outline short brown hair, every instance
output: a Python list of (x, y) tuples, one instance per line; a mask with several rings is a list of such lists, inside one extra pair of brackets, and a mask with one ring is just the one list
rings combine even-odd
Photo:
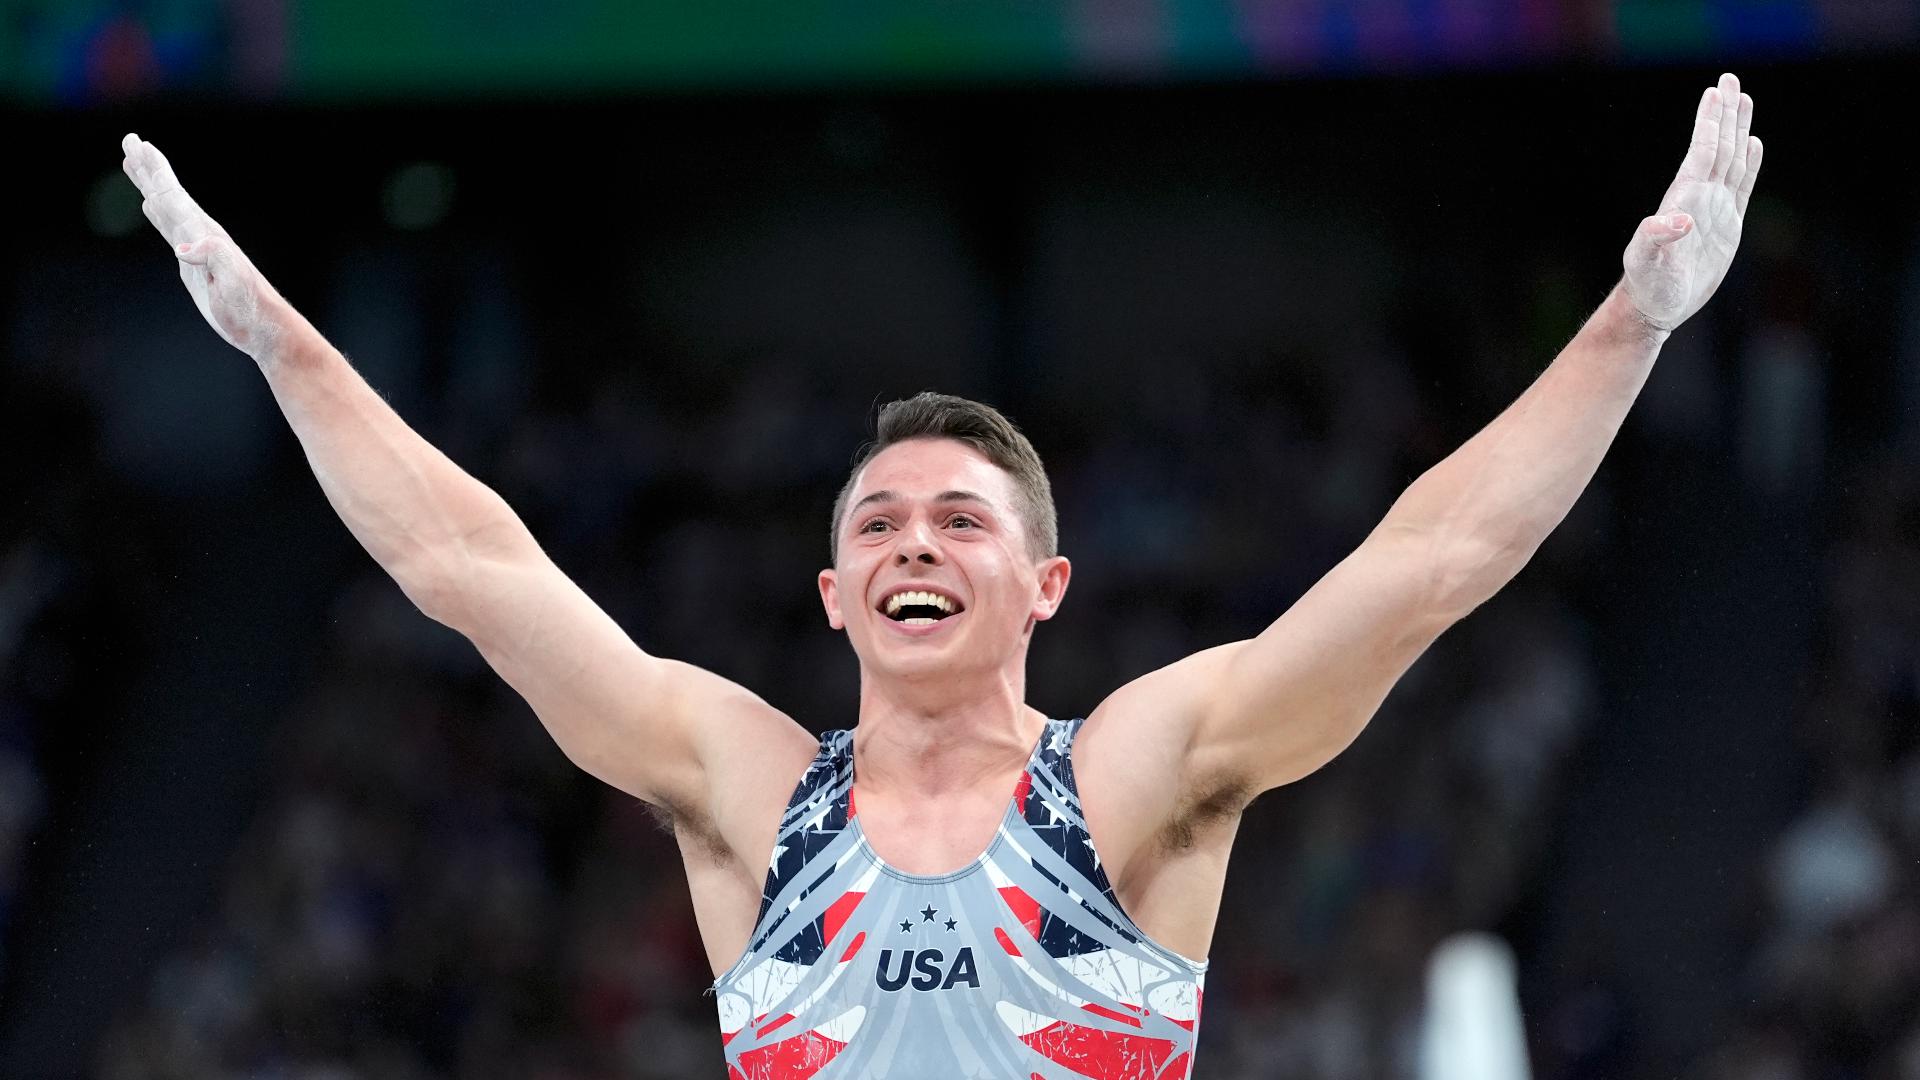
[(849, 476), (835, 500), (830, 531), (830, 556), (837, 565), (839, 530), (853, 486), (862, 469), (879, 453), (895, 443), (917, 438), (950, 438), (971, 446), (1012, 477), (1016, 486), (1016, 511), (1024, 521), (1030, 550), (1036, 561), (1055, 555), (1058, 544), (1057, 518), (1048, 479), (1040, 458), (1030, 442), (1009, 419), (990, 405), (954, 396), (924, 391), (908, 399), (892, 401), (879, 409), (875, 438), (860, 451)]

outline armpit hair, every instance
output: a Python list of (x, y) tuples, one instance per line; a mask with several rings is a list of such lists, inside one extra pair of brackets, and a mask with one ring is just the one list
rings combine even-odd
[(715, 866), (723, 867), (735, 860), (734, 854), (721, 835), (715, 823), (706, 815), (676, 805), (644, 802), (646, 810), (657, 826), (674, 838), (676, 844), (686, 849), (699, 850), (711, 858)]
[(1258, 793), (1250, 782), (1238, 774), (1223, 773), (1206, 779), (1204, 783), (1195, 786), (1183, 800), (1159, 834), (1159, 841), (1164, 850), (1179, 851), (1191, 848), (1202, 834), (1222, 825), (1234, 823)]

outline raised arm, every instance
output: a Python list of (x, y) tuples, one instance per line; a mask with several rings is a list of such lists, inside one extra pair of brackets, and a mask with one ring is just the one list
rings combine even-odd
[(525, 698), (571, 760), (599, 778), (645, 800), (734, 833), (713, 818), (733, 803), (728, 793), (764, 786), (770, 777), (796, 778), (816, 746), (799, 726), (746, 690), (701, 669), (646, 654), (548, 558), (506, 502), (415, 433), (258, 271), (228, 234), (187, 195), (159, 149), (131, 134), (123, 139), (124, 169), (143, 194), (146, 217), (176, 251), (181, 277), (202, 314), (222, 338), (257, 362), (328, 499), (356, 538), (426, 615), (468, 636), (497, 672)]
[(1258, 637), (1208, 650), (1121, 688), (1110, 702), (1116, 716), (1153, 717), (1181, 733), (1168, 755), (1191, 789), (1252, 794), (1308, 775), (1352, 743), (1400, 676), (1440, 633), (1485, 601), (1515, 576), (1584, 490), (1648, 376), (1667, 334), (1706, 302), (1728, 272), (1760, 162), (1761, 143), (1749, 134), (1753, 105), (1730, 73), (1701, 96), (1689, 150), (1657, 213), (1643, 220), (1623, 256), (1625, 276), (1570, 343), (1528, 390), (1485, 429), (1413, 482), (1364, 542)]

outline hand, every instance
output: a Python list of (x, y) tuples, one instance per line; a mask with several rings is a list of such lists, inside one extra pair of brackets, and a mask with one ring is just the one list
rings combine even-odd
[(1722, 282), (1740, 241), (1744, 214), (1760, 167), (1763, 148), (1760, 139), (1749, 134), (1754, 100), (1740, 91), (1738, 78), (1729, 72), (1703, 94), (1696, 115), (1691, 144), (1675, 178), (1661, 201), (1658, 213), (1643, 220), (1623, 256), (1626, 296), (1643, 319), (1657, 330), (1670, 331), (1701, 308)]
[(155, 146), (130, 133), (123, 138), (123, 169), (143, 194), (142, 212), (173, 248), (179, 262), (180, 275), (201, 314), (224, 340), (257, 360), (279, 340), (293, 312), (221, 226), (208, 216), (180, 185), (168, 161)]

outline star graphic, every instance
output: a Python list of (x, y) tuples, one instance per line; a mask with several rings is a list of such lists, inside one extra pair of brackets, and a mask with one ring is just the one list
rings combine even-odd
[(919, 912), (923, 915), (923, 921), (932, 922), (938, 911), (930, 905)]
[(788, 848), (786, 845), (776, 844), (773, 848), (769, 866), (770, 871), (777, 870), (780, 858)]
[(957, 925), (956, 920), (951, 918), (945, 921), (945, 926), (948, 931), (951, 932), (955, 930)]
[(809, 817), (804, 819), (803, 826), (808, 829), (817, 831), (824, 827), (824, 819), (832, 809), (832, 804), (823, 801), (818, 807), (817, 811)]
[(902, 932), (910, 932), (912, 928), (912, 923), (908, 920), (903, 920), (900, 924), (900, 928)]

